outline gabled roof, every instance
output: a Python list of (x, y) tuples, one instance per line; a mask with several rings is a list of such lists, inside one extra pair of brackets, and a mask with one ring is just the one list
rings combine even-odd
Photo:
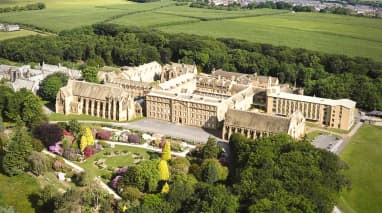
[(68, 82), (68, 86), (64, 87), (65, 88), (69, 88), (70, 90), (70, 86), (71, 84), (72, 91), (71, 91), (74, 96), (78, 96), (85, 97), (93, 99), (101, 100), (105, 100), (109, 97), (127, 97), (128, 95), (123, 89), (117, 86), (109, 85), (105, 85), (80, 81), (69, 80)]
[(286, 118), (284, 117), (252, 112), (235, 110), (231, 109), (227, 111), (225, 121), (224, 121), (226, 126), (233, 126), (242, 128), (246, 128), (255, 130), (276, 133), (288, 133), (290, 121), (290, 118)]

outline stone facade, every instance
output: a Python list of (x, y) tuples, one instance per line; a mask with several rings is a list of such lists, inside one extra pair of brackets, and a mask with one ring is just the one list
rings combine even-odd
[(47, 76), (58, 72), (63, 73), (67, 75), (72, 79), (81, 79), (82, 75), (81, 71), (67, 68), (60, 65), (53, 65), (43, 64), (42, 66), (38, 66), (32, 69), (30, 65), (19, 66), (21, 67), (5, 65), (0, 65), (0, 79), (5, 79), (10, 81), (11, 87), (17, 90), (23, 88), (30, 90), (34, 93), (36, 93), (42, 80), (46, 78)]
[(266, 110), (268, 114), (273, 114), (283, 116), (288, 116), (296, 111), (301, 111), (304, 116), (307, 120), (317, 122), (324, 126), (341, 129), (348, 130), (351, 128), (354, 123), (355, 109), (356, 104), (354, 101), (347, 99), (342, 99), (336, 100), (316, 97), (280, 92), (278, 87), (269, 89), (267, 96), (267, 105)]
[(154, 61), (155, 62), (152, 62), (135, 67), (130, 67), (124, 66), (126, 67), (121, 67), (121, 69), (123, 73), (127, 78), (129, 80), (140, 82), (146, 82), (150, 83), (156, 80), (159, 80), (160, 76), (162, 72), (162, 67), (158, 62)]
[(88, 115), (120, 121), (124, 121), (133, 119), (138, 116), (142, 116), (142, 110), (139, 104), (135, 102), (132, 96), (125, 92), (122, 88), (109, 85), (104, 85), (79, 81), (69, 80), (67, 86), (61, 88), (57, 94), (56, 103), (56, 112), (66, 114), (83, 114)]
[(217, 129), (221, 128), (227, 109), (237, 109), (244, 110), (249, 109), (252, 103), (253, 95), (253, 88), (248, 86), (246, 87), (241, 87), (234, 95), (214, 94), (202, 93), (197, 89), (196, 82), (192, 81), (194, 85), (182, 91), (176, 90), (153, 89), (146, 97), (146, 107), (147, 117), (157, 119), (163, 120), (180, 124), (208, 128), (213, 129)]
[(176, 63), (172, 63), (168, 64), (165, 64), (162, 68), (162, 70), (160, 80), (161, 83), (165, 82), (183, 75), (185, 75), (188, 73), (195, 75), (197, 74), (197, 70), (196, 65), (192, 65)]
[(118, 86), (124, 89), (126, 92), (134, 97), (134, 99), (144, 97), (151, 91), (152, 87), (153, 87), (151, 83), (144, 82), (138, 81), (134, 81), (126, 79), (116, 78), (114, 78), (109, 80), (105, 83), (108, 85), (111, 85)]
[[(305, 119), (319, 122), (323, 125), (335, 128), (346, 129), (350, 128), (354, 121), (355, 102), (346, 99), (335, 100), (304, 96), (302, 89), (291, 88), (287, 85), (280, 85), (277, 77), (261, 76), (254, 74), (244, 74), (219, 70), (214, 70), (211, 75), (203, 74), (197, 74), (196, 66), (177, 63), (166, 64), (162, 66), (155, 61), (138, 67), (122, 67), (119, 71), (111, 72), (99, 72), (99, 78), (106, 84), (95, 86), (87, 86), (95, 89), (85, 89), (95, 92), (83, 94), (79, 91), (77, 95), (70, 91), (78, 91), (78, 89), (61, 89), (57, 99), (58, 112), (88, 114), (116, 120), (127, 120), (142, 113), (143, 108), (147, 117), (171, 122), (183, 125), (187, 125), (212, 129), (220, 129), (225, 125), (223, 129), (223, 137), (227, 140), (232, 133), (244, 131), (246, 135), (253, 138), (265, 135), (280, 133), (286, 133), (296, 138), (301, 137)], [(264, 110), (267, 114), (246, 112), (254, 107)], [(109, 102), (116, 105), (116, 111), (112, 108), (107, 108)], [(238, 123), (236, 127), (233, 122), (236, 118)], [(112, 112), (102, 112), (106, 109)], [(228, 115), (229, 119), (224, 122)], [(124, 107), (125, 103), (129, 107)]]
[(237, 84), (250, 85), (257, 88), (262, 88), (266, 89), (269, 85), (274, 86), (279, 85), (279, 82), (278, 78), (269, 76), (265, 76), (257, 75), (257, 73), (251, 74), (245, 74), (241, 73), (224, 71), (220, 69), (212, 71), (211, 76), (217, 79), (230, 80), (236, 82)]
[(255, 139), (260, 137), (283, 133), (288, 134), (294, 138), (300, 138), (304, 136), (305, 126), (305, 118), (300, 112), (296, 112), (292, 114), (287, 118), (279, 116), (268, 115), (263, 113), (258, 113), (245, 111), (233, 110), (228, 110), (224, 123), (222, 134), (222, 138), (228, 141), (232, 134), (236, 133), (240, 133), (244, 135), (248, 138)]

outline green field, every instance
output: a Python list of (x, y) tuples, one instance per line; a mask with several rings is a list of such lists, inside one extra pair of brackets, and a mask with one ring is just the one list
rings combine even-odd
[(28, 36), (31, 35), (36, 35), (40, 33), (38, 33), (33, 31), (25, 30), (19, 30), (21, 31), (9, 32), (0, 32), (0, 41), (3, 40), (10, 39), (18, 37)]
[(167, 7), (159, 9), (155, 11), (157, 13), (175, 15), (180, 17), (184, 16), (185, 17), (197, 18), (205, 20), (214, 19), (235, 18), (242, 17), (251, 16), (270, 15), (283, 13), (287, 13), (289, 11), (283, 10), (262, 9), (250, 10), (231, 11), (221, 10), (217, 10), (198, 8), (193, 8), (186, 6), (170, 6), (172, 7)]
[(343, 192), (340, 201), (338, 205), (343, 212), (348, 213), (363, 213), (379, 212), (382, 208), (382, 181), (381, 183), (382, 171), (381, 163), (382, 161), (382, 127), (368, 125), (364, 125), (351, 140), (341, 154), (341, 158), (348, 164), (349, 170), (345, 173), (350, 177), (352, 184), (352, 190)]
[(368, 57), (382, 61), (382, 19), (374, 19), (314, 13), (298, 13), (294, 14), (288, 14), (221, 20), (201, 22), (181, 25), (161, 27), (160, 29), (167, 32), (178, 33), (191, 33), (216, 37), (226, 37), (237, 38), (257, 42), (294, 47), (303, 48), (331, 53)]
[(6, 176), (0, 173), (0, 191), (3, 202), (8, 206), (12, 206), (19, 212), (28, 213), (32, 213), (36, 211), (32, 207), (32, 205), (29, 200), (29, 195), (40, 190), (40, 188), (37, 182), (33, 177), (26, 174), (22, 174), (17, 176), (11, 177)]
[(56, 32), (101, 22), (114, 23), (129, 26), (153, 27), (170, 33), (186, 33), (210, 36), (220, 38), (234, 38), (243, 39), (255, 42), (286, 46), (298, 48), (302, 48), (330, 53), (367, 57), (382, 61), (382, 19), (376, 19), (316, 13), (298, 13), (292, 14), (285, 10), (275, 10), (265, 9), (230, 11), (195, 8), (191, 8), (187, 6), (175, 6), (173, 1), (165, 0), (160, 2), (146, 3), (142, 4), (129, 2), (124, 0), (97, 0), (93, 1), (77, 0), (67, 0), (63, 1), (55, 0), (8, 0), (4, 3), (0, 3), (0, 7), (14, 5), (20, 1), (19, 5), (40, 1), (45, 2), (47, 9), (36, 11), (13, 12), (0, 14), (0, 21), (25, 24), (47, 29)]
[[(159, 8), (170, 3), (167, 2), (163, 3), (159, 2), (147, 4), (141, 4), (133, 3), (123, 0), (97, 0), (93, 1), (77, 0), (67, 0), (63, 1), (51, 0), (40, 0), (38, 1), (29, 1), (32, 2), (44, 2), (47, 8), (43, 10), (30, 11), (14, 12), (0, 14), (0, 21), (3, 21), (13, 23), (26, 24), (48, 29), (57, 32), (64, 30), (70, 29), (93, 24), (121, 16), (131, 13), (135, 13), (141, 11), (150, 10), (154, 8)], [(20, 5), (24, 5), (21, 2)]]
[(141, 13), (139, 14), (132, 15), (130, 16), (126, 16), (116, 19), (111, 22), (112, 23), (128, 26), (136, 26), (145, 27), (160, 26), (178, 24), (180, 24), (188, 22), (198, 21), (198, 19), (185, 17), (180, 17), (172, 15), (163, 14), (157, 13), (154, 20), (151, 16), (147, 16), (147, 13)]

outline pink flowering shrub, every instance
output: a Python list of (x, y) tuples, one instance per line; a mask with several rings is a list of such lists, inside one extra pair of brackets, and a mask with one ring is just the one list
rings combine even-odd
[(110, 140), (111, 136), (111, 132), (110, 132), (106, 130), (101, 130), (96, 133), (96, 137), (97, 139), (106, 140)]

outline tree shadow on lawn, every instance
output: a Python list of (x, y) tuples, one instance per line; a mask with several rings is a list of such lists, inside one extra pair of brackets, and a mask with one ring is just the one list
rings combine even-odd
[[(34, 208), (36, 213), (40, 213), (53, 212), (54, 208), (54, 202), (53, 198), (43, 198), (41, 194), (37, 192), (34, 192), (30, 194), (29, 193), (28, 198), (29, 202), (31, 203), (33, 208)], [(45, 200), (46, 199), (48, 200)]]

